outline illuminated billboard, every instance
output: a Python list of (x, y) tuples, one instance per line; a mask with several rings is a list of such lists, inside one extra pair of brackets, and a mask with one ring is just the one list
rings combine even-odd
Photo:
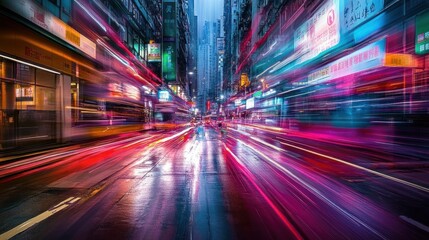
[(308, 83), (318, 83), (329, 80), (337, 78), (342, 77), (355, 73), (383, 66), (384, 64), (386, 40), (383, 39), (376, 42), (370, 44), (356, 51), (333, 62), (311, 73), (308, 77)]
[(240, 106), (244, 104), (242, 99), (240, 98), (241, 99), (237, 99), (234, 101), (234, 105), (236, 106)]
[(425, 12), (427, 13), (416, 16), (416, 33), (415, 46), (415, 50), (416, 54), (424, 54), (429, 53), (429, 12)]
[(171, 101), (171, 97), (170, 93), (166, 90), (160, 90), (158, 93), (158, 98), (160, 102), (166, 102)]
[(306, 21), (301, 26), (297, 28), (294, 34), (294, 43), (295, 51), (303, 54), (298, 60), (298, 63), (313, 59), (321, 53), (337, 45), (340, 39), (339, 8), (339, 0), (328, 0)]
[(248, 87), (250, 84), (249, 78), (247, 74), (246, 73), (242, 73), (240, 77), (240, 87)]
[(249, 109), (254, 108), (254, 99), (255, 101), (254, 97), (250, 97), (252, 98), (248, 98), (246, 101), (246, 109)]
[(176, 5), (175, 1), (169, 0), (163, 0), (163, 38), (162, 61), (162, 75), (165, 82), (176, 82), (176, 64), (177, 60), (176, 45)]
[(23, 17), (47, 31), (51, 33), (80, 50), (91, 57), (96, 59), (96, 44), (81, 34), (61, 20), (52, 14), (50, 12), (46, 11), (37, 4), (30, 0), (23, 0), (19, 1), (0, 1), (0, 5), (8, 8)]
[(157, 43), (150, 43), (152, 44), (148, 44), (148, 62), (161, 62), (161, 44)]
[(176, 50), (175, 48), (176, 44), (171, 42), (164, 42), (163, 52), (162, 59), (162, 67), (163, 77), (164, 81), (169, 82), (175, 82), (176, 80)]
[(340, 16), (341, 28), (344, 33), (348, 31), (353, 29), (364, 22), (374, 17), (383, 10), (384, 6), (384, 0), (370, 0), (372, 1), (364, 0), (343, 0), (340, 11)]

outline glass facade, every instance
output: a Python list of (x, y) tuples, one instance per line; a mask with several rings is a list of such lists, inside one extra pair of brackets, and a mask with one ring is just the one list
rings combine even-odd
[(5, 149), (22, 145), (29, 142), (54, 141), (56, 137), (56, 118), (57, 114), (56, 109), (56, 84), (58, 75), (24, 64), (1, 58), (0, 59), (0, 83), (1, 87), (0, 92), (0, 149)]

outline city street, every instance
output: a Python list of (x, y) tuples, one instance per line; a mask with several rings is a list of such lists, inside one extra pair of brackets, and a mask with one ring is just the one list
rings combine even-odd
[(0, 240), (18, 239), (57, 240), (226, 239), (371, 240), (376, 239), (429, 240), (429, 0), (130, 0), (4, 0), (0, 5)]
[(369, 151), (335, 141), (312, 140), (301, 134), (290, 132), (282, 132), (241, 124), (230, 124), (225, 135), (221, 135), (217, 126), (211, 125), (183, 128), (173, 131), (150, 131), (125, 134), (112, 138), (50, 150), (13, 161), (3, 161), (0, 167), (0, 239), (284, 239), (424, 239), (429, 237), (429, 181), (427, 172), (429, 164), (426, 154), (408, 151), (409, 155), (398, 155), (393, 152), (384, 152), (375, 146)]

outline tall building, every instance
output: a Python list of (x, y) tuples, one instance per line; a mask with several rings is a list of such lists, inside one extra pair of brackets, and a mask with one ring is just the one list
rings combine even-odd
[(188, 65), (187, 69), (188, 73), (188, 80), (191, 100), (195, 103), (198, 92), (197, 70), (198, 38), (198, 18), (195, 14), (194, 5), (194, 0), (188, 0), (188, 15), (190, 26), (190, 39), (189, 46)]
[(198, 41), (198, 68), (197, 66), (198, 72), (198, 89), (197, 106), (204, 115), (208, 111), (207, 106), (210, 101), (209, 95), (211, 69), (210, 64), (211, 66), (210, 59), (211, 59), (210, 54), (211, 47), (210, 44), (210, 36), (211, 28), (209, 22), (206, 21), (202, 29), (202, 31)]
[(223, 76), (223, 91), (225, 95), (224, 97), (228, 98), (231, 96), (236, 94), (238, 89), (238, 84), (239, 74), (236, 74), (239, 52), (239, 46), (240, 42), (239, 33), (239, 21), (241, 1), (239, 0), (225, 0), (224, 11), (224, 28), (225, 46)]
[(188, 74), (189, 42), (190, 44), (190, 26), (187, 7), (188, 2), (184, 0), (163, 0), (163, 22), (162, 67), (162, 77), (165, 82), (173, 91), (176, 94), (183, 99), (190, 100), (190, 96)]

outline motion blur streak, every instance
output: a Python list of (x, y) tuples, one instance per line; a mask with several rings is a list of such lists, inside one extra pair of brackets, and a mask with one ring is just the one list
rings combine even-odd
[(337, 210), (355, 222), (360, 224), (378, 236), (383, 239), (387, 239), (383, 235), (379, 233), (361, 220), (355, 216), (354, 216), (339, 206), (329, 199), (327, 197), (314, 187), (281, 165), (277, 162), (273, 160), (269, 157), (267, 155), (239, 139), (235, 139), (240, 142), (244, 145), (252, 150), (257, 153), (269, 162), (275, 167), (287, 175), (291, 177), (311, 191), (316, 196), (327, 203), (335, 209)]
[(92, 18), (102, 30), (106, 32), (107, 30), (105, 26), (101, 23), (100, 22), (97, 18), (97, 17), (93, 16), (95, 15), (93, 14), (81, 3), (77, 0), (74, 1), (82, 8), (80, 9), (83, 9), (84, 10), (86, 14)]
[(194, 128), (188, 128), (184, 130), (171, 136), (164, 138), (155, 142), (155, 144), (159, 143), (163, 143), (175, 138), (176, 138), (182, 135), (187, 132), (188, 132)]
[(296, 238), (297, 239), (304, 239), (298, 231), (286, 217), (276, 206), (270, 199), (257, 184), (254, 179), (254, 178), (250, 172), (242, 162), (224, 143), (223, 146), (229, 154), (230, 154), (237, 164), (239, 164), (240, 169), (247, 178), (255, 188), (261, 195), (269, 205), (272, 209), (282, 221), (292, 232)]
[(290, 144), (284, 142), (280, 142), (281, 144), (297, 149), (317, 155), (334, 161), (339, 162), (358, 169), (365, 171), (384, 178), (403, 184), (422, 191), (429, 193), (429, 189), (425, 187), (416, 184), (391, 176), (372, 170), (343, 160), (330, 156), (324, 154), (318, 153), (314, 151), (303, 148)]

